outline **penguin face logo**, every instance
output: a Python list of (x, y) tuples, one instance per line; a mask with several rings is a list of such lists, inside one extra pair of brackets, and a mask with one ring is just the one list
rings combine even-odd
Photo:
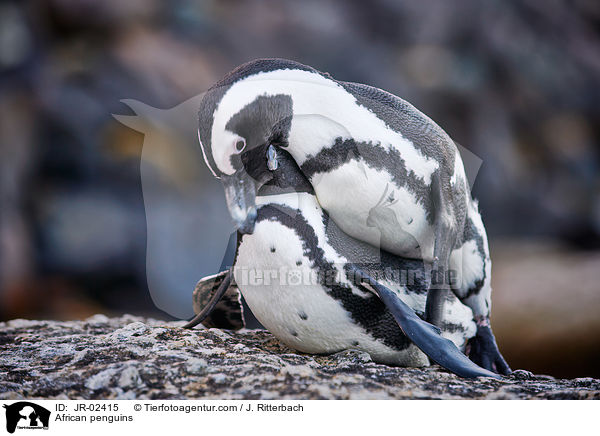
[(43, 407), (31, 402), (21, 401), (10, 405), (4, 405), (6, 418), (6, 428), (9, 433), (14, 433), (17, 428), (32, 429), (48, 429), (51, 412)]

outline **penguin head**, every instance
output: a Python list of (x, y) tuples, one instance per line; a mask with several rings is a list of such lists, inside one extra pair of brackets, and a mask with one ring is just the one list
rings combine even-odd
[(258, 191), (263, 185), (273, 178), (275, 149), (285, 149), (288, 145), (288, 135), (293, 114), (293, 104), (291, 95), (274, 91), (271, 80), (260, 80), (260, 73), (278, 70), (311, 68), (294, 62), (277, 59), (264, 59), (245, 64), (233, 71), (207, 91), (200, 105), (198, 135), (206, 163), (215, 177), (222, 181), (225, 191), (228, 210), (241, 233), (252, 233), (256, 217), (255, 199)]
[(233, 219), (241, 233), (252, 233), (256, 216), (255, 198), (259, 189), (272, 178), (271, 172), (276, 169), (276, 160), (275, 147), (284, 149), (287, 145), (287, 134), (291, 120), (291, 100), (289, 96), (276, 95), (274, 96), (260, 96), (228, 119), (224, 129), (212, 135), (211, 150), (207, 151), (204, 139), (200, 137), (207, 163), (216, 177), (220, 178), (225, 189), (227, 205)]

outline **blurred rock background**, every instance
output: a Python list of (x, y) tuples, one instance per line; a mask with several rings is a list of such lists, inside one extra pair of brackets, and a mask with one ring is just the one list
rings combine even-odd
[[(135, 115), (121, 99), (135, 99), (154, 107), (171, 108), (199, 94), (236, 65), (258, 57), (285, 57), (309, 64), (340, 79), (371, 84), (402, 96), (431, 117), (455, 139), (484, 160), (474, 188), (488, 230), (494, 263), (494, 325), (503, 352), (512, 366), (563, 377), (600, 376), (600, 179), (599, 174), (600, 98), (600, 3), (594, 0), (564, 1), (481, 2), (474, 0), (413, 2), (403, 1), (281, 1), (33, 0), (0, 2), (0, 318), (84, 318), (94, 313), (119, 314), (125, 312), (170, 318), (153, 304), (146, 281), (146, 223), (140, 177), (140, 158), (144, 135), (114, 120), (111, 114)], [(216, 256), (214, 246), (190, 263), (190, 270)], [(213, 183), (200, 176), (193, 183)], [(169, 212), (177, 215), (176, 202)]]

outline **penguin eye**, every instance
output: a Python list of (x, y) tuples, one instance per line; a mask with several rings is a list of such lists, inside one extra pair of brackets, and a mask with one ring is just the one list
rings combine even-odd
[(235, 144), (235, 149), (237, 153), (241, 153), (245, 148), (246, 144), (246, 141), (242, 138), (238, 140), (237, 140)]

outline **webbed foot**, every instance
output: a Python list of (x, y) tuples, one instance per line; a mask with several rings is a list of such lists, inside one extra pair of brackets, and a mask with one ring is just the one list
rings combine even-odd
[(486, 318), (477, 320), (477, 331), (476, 336), (470, 339), (467, 346), (468, 354), (469, 358), (475, 363), (483, 368), (493, 371), (502, 375), (509, 375), (512, 371), (500, 352), (489, 323), (489, 319)]

